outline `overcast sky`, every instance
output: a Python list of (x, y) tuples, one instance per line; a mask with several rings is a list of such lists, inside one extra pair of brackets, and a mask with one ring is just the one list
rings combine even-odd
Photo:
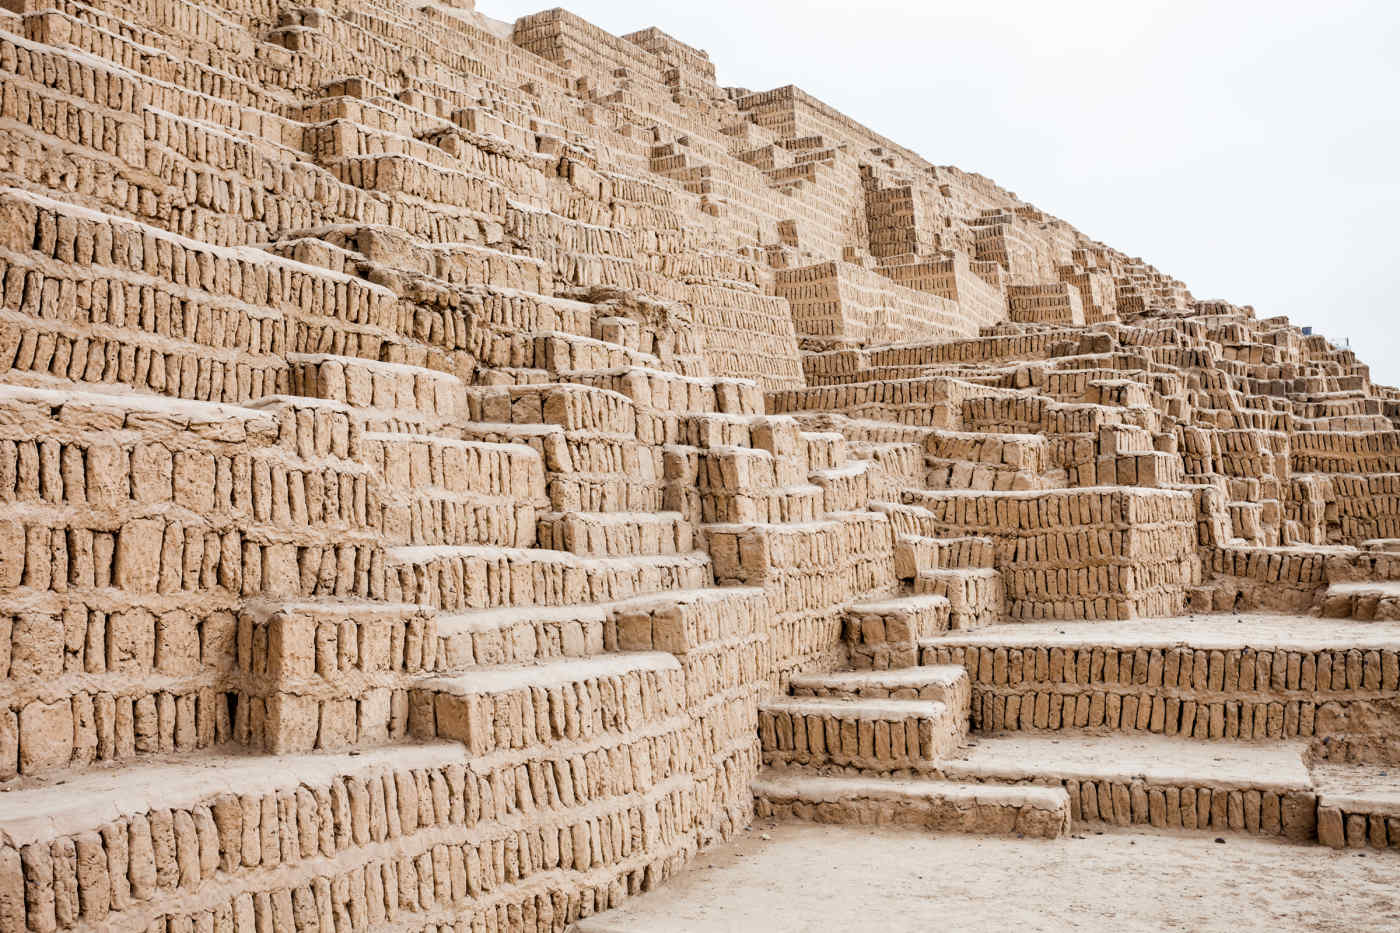
[[(1400, 0), (1061, 0), (985, 0), (961, 2), (718, 0), (670, 5), (634, 0), (563, 0), (567, 8), (616, 35), (653, 25), (711, 54), (720, 83), (759, 90), (792, 83), (938, 164), (978, 171), (1086, 233), (1184, 280), (1196, 296), (1253, 304), (1260, 317), (1282, 314), (1336, 338), (1349, 338), (1380, 383), (1400, 384)], [(544, 8), (521, 0), (478, 0), (480, 12), (506, 20)]]

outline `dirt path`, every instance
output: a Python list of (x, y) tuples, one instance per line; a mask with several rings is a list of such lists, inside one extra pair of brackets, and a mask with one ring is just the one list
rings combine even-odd
[(580, 925), (580, 933), (830, 933), (856, 931), (887, 933), (1024, 933), (1028, 931), (1185, 931), (1189, 933), (1400, 932), (1400, 854), (1281, 844), (1232, 836), (1219, 845), (1211, 837), (1104, 833), (1053, 841), (927, 835), (899, 830), (794, 824), (771, 827), (761, 823), (740, 840), (696, 859), (691, 870), (652, 893)]

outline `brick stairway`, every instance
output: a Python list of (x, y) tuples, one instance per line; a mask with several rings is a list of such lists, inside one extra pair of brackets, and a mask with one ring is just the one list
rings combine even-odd
[(560, 9), (501, 23), (457, 0), (0, 0), (0, 931), (557, 931), (663, 881), (763, 816), (1056, 837), (1096, 823), (1247, 833), (1350, 846), (1397, 846), (1400, 401), (1353, 353), (1247, 307), (1195, 299), (1180, 281), (1088, 237), (979, 176), (932, 163), (795, 88), (724, 88), (706, 54), (654, 28), (618, 38)]

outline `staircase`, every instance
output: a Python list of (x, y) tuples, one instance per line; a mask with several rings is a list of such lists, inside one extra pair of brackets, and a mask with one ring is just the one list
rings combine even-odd
[(753, 784), (759, 818), (911, 826), (930, 831), (1020, 835), (1053, 838), (1069, 833), (1070, 805), (1067, 793), (1059, 788), (981, 784), (944, 777), (943, 764), (957, 753), (966, 736), (968, 693), (966, 675), (959, 667), (948, 666), (822, 675), (795, 675), (790, 683), (791, 694), (759, 705), (759, 730), (765, 768)]

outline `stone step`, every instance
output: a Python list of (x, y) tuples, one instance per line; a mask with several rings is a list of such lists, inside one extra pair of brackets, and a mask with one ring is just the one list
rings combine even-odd
[(824, 491), (816, 485), (797, 484), (745, 492), (712, 492), (701, 497), (700, 508), (701, 521), (706, 524), (789, 524), (818, 521), (824, 516)]
[(822, 504), (824, 512), (844, 512), (865, 510), (870, 498), (872, 462), (864, 460), (855, 460), (840, 467), (812, 471), (809, 476), (810, 483), (821, 488), (823, 496)]
[(707, 587), (645, 595), (617, 602), (551, 607), (496, 608), (434, 615), (432, 622), (437, 646), (435, 673), (450, 674), (502, 665), (514, 665), (599, 655), (614, 651), (667, 651), (682, 657), (696, 651), (702, 657), (712, 641), (732, 646), (736, 639), (766, 638), (768, 603), (763, 590), (752, 587)]
[(567, 430), (557, 425), (535, 424), (505, 424), (493, 422), (471, 422), (460, 426), (464, 439), (499, 444), (517, 444), (530, 447), (540, 455), (550, 480), (557, 479), (560, 474), (592, 473), (597, 474), (621, 473), (634, 480), (658, 481), (663, 475), (664, 461), (633, 435), (590, 430)]
[[(1232, 537), (1242, 539), (1250, 544), (1261, 545), (1271, 543), (1265, 540), (1265, 504), (1260, 502), (1240, 501), (1226, 502), (1226, 510), (1230, 518)], [(1278, 510), (1276, 501), (1271, 500), (1275, 526), (1277, 524)]]
[(1317, 841), (1334, 848), (1400, 848), (1400, 771), (1393, 765), (1339, 764), (1322, 763), (1313, 765), (1312, 774), (1317, 793)]
[[(150, 52), (152, 46), (162, 49), (161, 60), (178, 62), (182, 67), (159, 71), (164, 82), (123, 68), (119, 71), (128, 79), (175, 92), (187, 103), (200, 100), (218, 112), (236, 114), (251, 106), (265, 115), (281, 112), (281, 100), (258, 81), (235, 76), (231, 71), (167, 52), (165, 36), (148, 30), (126, 5), (100, 9), (78, 5), (65, 14), (52, 7), (35, 12), (28, 12), (15, 19), (13, 31), (38, 42), (59, 46), (70, 45), (88, 54), (84, 63), (116, 64)], [(206, 30), (226, 52), (238, 48), (246, 54), (253, 49), (246, 32), (219, 14), (208, 10), (191, 15), (191, 29)], [(108, 102), (103, 99), (95, 109), (104, 109)], [(11, 10), (25, 9), (23, 4), (13, 4)]]
[[(560, 842), (540, 863), (542, 869), (566, 872), (605, 866), (625, 874), (640, 870), (658, 853), (653, 842), (641, 853), (609, 844), (639, 809), (650, 819), (683, 808), (694, 775), (662, 775), (639, 788), (633, 776), (606, 767), (594, 781), (570, 778), (572, 768), (616, 754), (620, 737), (656, 754), (683, 741), (688, 720), (684, 715), (658, 718), (640, 735), (596, 728), (578, 729), (578, 737), (466, 759), (458, 741), (439, 741), (346, 753), (265, 757), (219, 754), (81, 775), (59, 784), (9, 789), (0, 802), (0, 877), (5, 895), (1, 914), (7, 929), (150, 930), (175, 917), (182, 929), (197, 929), (202, 916), (242, 917), (231, 925), (251, 924), (255, 912), (279, 919), (267, 929), (294, 929), (293, 911), (315, 910), (329, 870), (357, 873), (367, 879), (366, 889), (336, 909), (360, 917), (357, 928), (381, 929), (454, 915), (480, 907), (481, 877), (468, 869), (521, 840), (521, 817), (529, 817), (531, 847)], [(411, 901), (380, 873), (386, 847), (414, 867)], [(491, 888), (524, 903), (536, 904), (529, 878), (495, 879)], [(597, 698), (578, 700), (577, 690), (563, 697), (568, 709), (598, 709)], [(523, 781), (524, 773), (543, 776), (539, 786)], [(742, 806), (753, 806), (745, 784)]]
[(628, 397), (640, 408), (684, 414), (702, 413), (761, 414), (762, 400), (755, 383), (745, 380), (686, 376), (656, 368), (634, 365), (568, 373), (567, 381), (615, 391)]
[[(922, 486), (927, 478), (926, 462), (921, 445), (914, 443), (887, 442), (881, 443), (854, 441), (848, 445), (848, 458), (873, 461), (885, 473), (898, 489)], [(897, 496), (898, 492), (892, 492), (891, 496)]]
[(667, 499), (665, 490), (660, 482), (648, 479), (639, 478), (637, 473), (591, 470), (581, 470), (572, 472), (553, 474), (548, 478), (547, 487), (550, 507), (556, 511), (577, 511), (602, 513), (619, 512), (625, 513), (675, 511), (675, 506)]
[[(808, 479), (797, 462), (755, 447), (726, 447), (708, 447), (696, 452), (694, 466), (694, 481), (702, 492), (742, 493), (807, 483)], [(682, 479), (682, 475), (673, 475), (668, 472), (667, 479)]]
[(585, 557), (653, 556), (686, 553), (694, 548), (692, 527), (679, 512), (640, 513), (624, 512), (557, 512), (542, 514), (538, 519), (539, 547), (566, 551)]
[(391, 412), (434, 420), (440, 423), (456, 420), (465, 412), (464, 388), (460, 379), (448, 373), (416, 366), (325, 354), (288, 354), (289, 390), (293, 394), (345, 403), (353, 409), (370, 409), (374, 412)]
[(1400, 620), (1400, 581), (1375, 581), (1371, 582), (1341, 582), (1329, 584), (1320, 604), (1323, 617), (1339, 619), (1352, 618), (1360, 620)]
[(1174, 453), (1148, 451), (1126, 453), (1099, 458), (1093, 465), (1093, 476), (1089, 475), (1088, 464), (1080, 464), (1079, 469), (1079, 484), (1085, 486), (1104, 485), (1118, 485), (1132, 487), (1168, 487), (1180, 485), (1186, 480), (1181, 455)]
[(809, 470), (834, 469), (846, 465), (848, 447), (845, 437), (838, 432), (801, 431), (798, 436), (800, 446), (804, 448), (806, 463)]
[(896, 538), (894, 552), (897, 577), (910, 581), (926, 570), (991, 569), (995, 567), (995, 549), (993, 539), (976, 536), (946, 537), (938, 538), (899, 533)]
[(1047, 438), (1041, 435), (998, 432), (934, 430), (924, 436), (923, 444), (926, 455), (932, 460), (961, 462), (984, 466), (996, 472), (1026, 470), (1037, 474), (1047, 466)]
[(1116, 825), (1284, 836), (1295, 841), (1311, 841), (1315, 834), (1317, 797), (1304, 759), (1305, 745), (1298, 742), (1271, 744), (1218, 743), (1206, 746), (1191, 741), (1157, 736), (1060, 736), (1014, 735), (982, 737), (956, 758), (938, 763), (938, 776), (962, 782), (1063, 787), (1068, 794), (1075, 824), (1109, 823)]
[(1047, 438), (1038, 434), (934, 430), (923, 438), (928, 488), (940, 489), (1006, 490), (1039, 488), (1044, 484), (1041, 478), (1050, 466), (1050, 446)]
[(429, 607), (417, 604), (329, 599), (308, 599), (249, 604), (241, 614), (236, 633), (239, 670), (247, 680), (231, 722), (235, 739), (278, 755), (380, 745), (404, 738), (406, 723), (390, 697), (418, 678), (440, 669), (444, 661), (439, 650), (435, 615)]
[(827, 491), (816, 485), (808, 483), (799, 463), (787, 456), (776, 456), (764, 449), (744, 447), (697, 448), (673, 445), (665, 448), (664, 473), (668, 491), (667, 506), (706, 523), (779, 523), (811, 521), (823, 515)]
[(1183, 611), (1188, 588), (1199, 580), (1202, 562), (1197, 547), (1197, 504), (1189, 491), (1114, 486), (1044, 490), (1029, 492), (905, 491), (902, 498), (931, 512), (936, 518), (928, 535), (982, 535), (994, 538), (1005, 583), (1003, 594), (1007, 614), (1016, 619), (1063, 618), (1129, 618), (1139, 615), (1169, 615)]
[(345, 403), (299, 395), (280, 393), (262, 395), (246, 402), (248, 408), (282, 419), (284, 423), (298, 418), (329, 419), (335, 423), (338, 436), (343, 423), (350, 430), (366, 433), (410, 434), (429, 435), (444, 428), (440, 419), (407, 410), (353, 409)]
[(1387, 718), (1376, 719), (1377, 710), (1391, 707), (1400, 684), (1400, 624), (1336, 621), (1265, 614), (1226, 614), (1110, 623), (1082, 622), (1007, 624), (968, 634), (952, 633), (920, 644), (923, 664), (963, 664), (972, 682), (972, 718), (974, 730), (1067, 731), (1088, 729), (1221, 740), (1326, 739), (1335, 754), (1344, 756), (1350, 742), (1369, 744), (1388, 732)]
[(1115, 424), (1101, 426), (1098, 430), (1096, 437), (1097, 452), (1101, 458), (1112, 457), (1151, 452), (1155, 450), (1153, 437), (1146, 429), (1136, 425)]
[(521, 443), (462, 440), (434, 435), (367, 432), (362, 435), (356, 458), (376, 468), (385, 484), (384, 495), (389, 498), (423, 488), (431, 488), (454, 493), (472, 493), (540, 503), (544, 498), (545, 463), (538, 451)]
[[(359, 460), (358, 435), (343, 408), (333, 412), (314, 403), (279, 406), (276, 410), (174, 400), (123, 393), (82, 392), (0, 385), (0, 408), (8, 425), (0, 442), (5, 500), (23, 509), (14, 516), (29, 526), (68, 527), (110, 532), (133, 520), (173, 508), (223, 532), (233, 522), (250, 521), (313, 537), (317, 533), (358, 535), (379, 529), (376, 475)], [(114, 431), (129, 431), (168, 420), (182, 426), (158, 443), (114, 444)], [(11, 552), (6, 558), (24, 560)]]
[(986, 465), (960, 461), (926, 460), (926, 468), (919, 486), (930, 489), (1005, 491), (1020, 491), (1047, 488), (1055, 484), (1052, 480), (1031, 471), (998, 469)]
[(904, 668), (899, 670), (793, 674), (789, 682), (790, 693), (795, 697), (812, 697), (836, 699), (872, 699), (931, 700), (943, 703), (961, 719), (968, 708), (971, 694), (970, 682), (965, 668), (957, 665), (937, 665)]
[(701, 684), (717, 673), (711, 666), (707, 672), (695, 670), (698, 665), (712, 665), (717, 655), (733, 657), (733, 651), (761, 653), (768, 648), (771, 604), (764, 590), (758, 587), (736, 586), (708, 586), (703, 588), (646, 595), (608, 605), (610, 616), (604, 631), (605, 646), (610, 650), (631, 651), (657, 650), (670, 652), (680, 657), (689, 677), (695, 675), (687, 685)]
[[(662, 342), (654, 331), (642, 326), (640, 322), (629, 318), (610, 315), (595, 315), (592, 320), (592, 338), (635, 352), (649, 358), (655, 362), (635, 361), (645, 365), (651, 365), (661, 369), (658, 353), (674, 348), (668, 343), (663, 347)], [(677, 362), (674, 358), (672, 364)]]
[[(0, 208), (7, 212), (7, 241), (17, 245), (8, 265), (11, 278), (44, 268), (53, 289), (96, 291), (97, 297), (60, 316), (40, 316), (27, 307), (10, 321), (11, 341), (44, 348), (39, 354), (26, 352), (10, 359), (9, 378), (59, 378), (65, 382), (117, 384), (170, 397), (232, 404), (290, 391), (286, 355), (315, 350), (374, 360), (403, 350), (393, 327), (396, 297), (387, 287), (287, 260), (253, 247), (219, 247), (16, 189), (0, 189)], [(166, 282), (152, 294), (151, 302), (198, 302), (209, 314), (194, 314), (175, 328), (146, 315), (124, 313), (124, 298), (111, 299), (117, 309), (110, 314), (105, 310), (111, 292), (123, 290), (130, 274), (142, 274), (143, 261), (118, 250), (85, 263), (63, 260), (50, 269), (48, 256), (32, 248), (42, 242), (47, 250), (70, 250), (81, 226), (83, 236), (106, 242), (136, 236), (170, 257), (168, 267), (200, 266), (209, 270), (200, 279), (209, 289)], [(62, 225), (62, 243), (34, 231), (50, 224)], [(244, 291), (262, 299), (243, 302)], [(12, 296), (17, 311), (20, 292)]]
[(534, 148), (534, 134), (526, 127), (505, 119), (499, 114), (477, 107), (461, 107), (453, 110), (450, 117), (453, 123), (465, 130), (475, 134), (503, 139), (516, 146), (529, 150)]
[(698, 457), (701, 450), (730, 447), (743, 448), (753, 446), (752, 430), (754, 420), (753, 416), (716, 412), (692, 412), (679, 415), (675, 443), (689, 455)]
[(326, 170), (343, 184), (366, 190), (374, 190), (405, 198), (416, 198), (448, 214), (471, 210), (480, 206), (483, 192), (501, 188), (499, 182), (484, 172), (471, 168), (466, 161), (440, 157), (433, 163), (402, 153), (369, 153), (362, 155), (324, 159)]
[[(474, 243), (462, 242), (428, 243), (390, 225), (363, 224), (338, 226), (317, 231), (314, 239), (294, 240), (292, 258), (313, 263), (317, 257), (327, 255), (325, 244), (340, 248), (346, 271), (366, 260), (375, 269), (389, 268), (401, 273), (412, 271), (433, 277), (454, 286), (486, 287), (521, 292), (534, 292), (546, 299), (551, 295), (553, 284), (547, 265), (539, 259)], [(540, 330), (539, 337), (553, 336), (553, 332)]]
[(372, 126), (346, 118), (341, 118), (309, 125), (303, 133), (302, 147), (319, 164), (329, 168), (341, 160), (387, 155), (404, 155), (443, 169), (466, 168), (446, 148), (455, 142), (453, 130), (441, 131), (436, 144), (381, 126)]
[(429, 435), (368, 433), (361, 436), (359, 459), (369, 463), (381, 478), (382, 529), (387, 543), (413, 545), (493, 545), (509, 547), (534, 547), (536, 542), (536, 514), (546, 503), (545, 473), (540, 453), (526, 445), (458, 440)]
[(386, 553), (386, 576), (391, 593), (408, 594), (410, 602), (419, 602), (444, 610), (566, 605), (614, 601), (652, 593), (702, 587), (713, 583), (709, 555), (700, 551), (650, 557), (590, 558), (553, 550), (458, 546), (392, 547)]
[(885, 515), (890, 519), (892, 527), (897, 535), (910, 535), (928, 538), (937, 538), (956, 533), (941, 527), (932, 512), (920, 506), (888, 501), (876, 501), (871, 503), (870, 508)]
[(626, 734), (685, 712), (685, 676), (675, 656), (665, 652), (636, 652), (567, 659), (538, 664), (489, 668), (460, 675), (420, 680), (412, 689), (410, 699), (410, 731), (421, 740), (452, 739), (464, 744), (472, 756), (547, 746), (550, 742), (592, 737), (603, 733)]
[(635, 437), (637, 424), (635, 403), (627, 396), (609, 389), (569, 383), (473, 388), (468, 394), (469, 421), (526, 425), (546, 424), (559, 426), (568, 431), (587, 431)]
[(928, 779), (899, 780), (873, 777), (838, 777), (764, 771), (752, 783), (758, 817), (835, 824), (896, 825), (931, 831), (1058, 838), (1068, 834), (1071, 822), (1068, 796), (1063, 789), (1044, 787), (1019, 787), (968, 784)]
[(555, 375), (583, 371), (605, 370), (620, 367), (637, 366), (662, 369), (661, 361), (651, 354), (642, 352), (625, 342), (626, 336), (606, 330), (606, 336), (594, 337), (562, 332), (544, 331), (534, 333), (533, 354), (526, 356), (517, 364), (542, 369)]
[(1381, 432), (1393, 430), (1394, 424), (1383, 415), (1348, 415), (1342, 416), (1311, 418), (1296, 418), (1295, 425), (1298, 430), (1342, 433)]
[(5, 826), (5, 845), (0, 850), (6, 888), (5, 919), (8, 929), (39, 929), (145, 930), (195, 901), (225, 908), (255, 884), (259, 890), (305, 884), (321, 859), (341, 857), (346, 865), (366, 862), (376, 844), (389, 843), (415, 852), (422, 844), (418, 831), (450, 832), (482, 817), (479, 797), (475, 814), (467, 814), (476, 791), (464, 783), (460, 745), (443, 742), (349, 753), (263, 757), (220, 754), (83, 774), (60, 784), (11, 790), (0, 796), (0, 825)]
[(382, 527), (385, 544), (410, 546), (461, 545), (481, 545), (526, 548), (536, 547), (536, 510), (533, 505), (504, 497), (494, 497), (429, 488), (412, 489), (407, 502), (383, 503)]
[(442, 664), (440, 670), (445, 673), (506, 664), (521, 664), (554, 659), (602, 654), (604, 650), (604, 632), (611, 613), (607, 606), (591, 604), (581, 606), (500, 608), (437, 614), (434, 619)]
[(919, 594), (933, 594), (945, 597), (950, 602), (949, 630), (969, 630), (1000, 623), (1004, 619), (1006, 610), (1005, 589), (1000, 571), (988, 567), (944, 570), (922, 570), (915, 578), (915, 592)]
[(1215, 575), (1212, 605), (1219, 610), (1233, 608), (1239, 603), (1245, 608), (1260, 606), (1296, 612), (1306, 611), (1314, 606), (1318, 593), (1329, 580), (1336, 557), (1344, 561), (1357, 557), (1357, 552), (1349, 547), (1311, 544), (1292, 547), (1258, 546), (1240, 542), (1222, 542), (1203, 553), (1203, 565)]
[(478, 385), (494, 387), (540, 385), (558, 383), (563, 377), (544, 368), (504, 366), (488, 367), (483, 366), (479, 369), (476, 379)]
[(540, 335), (570, 334), (598, 339), (593, 330), (597, 305), (524, 289), (501, 287), (474, 282), (467, 286), (474, 301), (473, 316), (474, 334), (470, 345), (484, 366), (522, 366), (528, 360), (539, 363), (537, 339)]
[(859, 670), (881, 670), (910, 667), (918, 663), (918, 642), (948, 630), (952, 606), (945, 596), (923, 595), (852, 604), (843, 613), (843, 634), (851, 655), (851, 666)]
[(470, 423), (462, 427), (463, 436), (482, 441), (523, 444), (535, 450), (543, 458), (546, 474), (546, 493), (549, 506), (553, 511), (620, 512), (654, 512), (663, 510), (663, 488), (661, 480), (665, 466), (656, 448), (645, 445), (632, 436), (582, 430), (568, 432), (558, 425), (479, 423)]
[(844, 769), (851, 772), (883, 772), (918, 769), (956, 749), (962, 737), (959, 718), (945, 704), (935, 701), (891, 699), (848, 699), (781, 697), (766, 701), (759, 708), (758, 728), (765, 764), (772, 766), (799, 766)]

